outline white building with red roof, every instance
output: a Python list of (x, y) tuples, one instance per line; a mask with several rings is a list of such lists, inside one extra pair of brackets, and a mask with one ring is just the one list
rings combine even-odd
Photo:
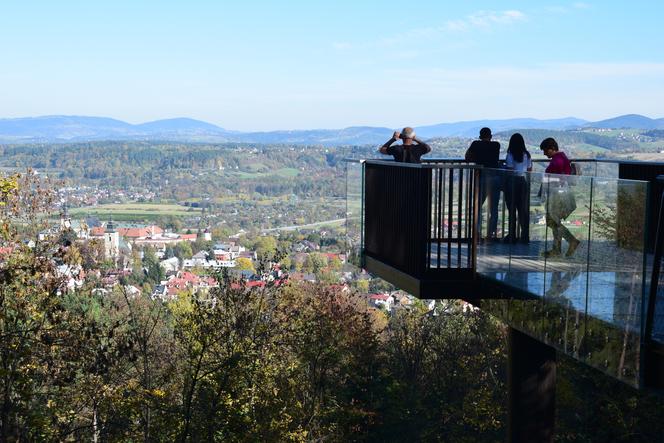
[(368, 298), (370, 303), (371, 304), (376, 307), (383, 307), (389, 312), (392, 308), (394, 304), (394, 297), (387, 293), (378, 293), (374, 294), (370, 294)]

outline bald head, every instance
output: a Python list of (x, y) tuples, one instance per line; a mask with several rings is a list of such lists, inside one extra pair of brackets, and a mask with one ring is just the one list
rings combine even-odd
[(416, 135), (414, 129), (411, 127), (404, 127), (401, 133), (401, 138), (404, 139), (414, 139)]

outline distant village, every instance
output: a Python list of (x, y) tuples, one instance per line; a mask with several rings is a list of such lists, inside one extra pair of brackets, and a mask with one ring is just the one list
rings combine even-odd
[[(87, 280), (94, 279), (97, 283), (93, 291), (98, 294), (107, 294), (119, 289), (132, 297), (147, 295), (144, 285), (136, 284), (142, 279), (135, 272), (149, 273), (145, 263), (146, 255), (151, 254), (158, 260), (159, 279), (150, 289), (149, 293), (152, 299), (172, 301), (184, 292), (204, 297), (210, 289), (219, 285), (218, 274), (225, 271), (234, 277), (235, 287), (260, 288), (269, 283), (305, 282), (314, 283), (320, 280), (321, 275), (326, 275), (326, 282), (336, 290), (344, 292), (354, 290), (373, 308), (389, 314), (401, 308), (407, 308), (417, 301), (410, 295), (396, 290), (369, 291), (370, 275), (356, 267), (347, 265), (346, 253), (321, 252), (320, 245), (305, 239), (292, 243), (287, 266), (279, 262), (270, 262), (267, 271), (256, 272), (260, 254), (240, 244), (243, 231), (222, 240), (214, 239), (209, 228), (183, 233), (170, 232), (155, 224), (118, 223), (111, 220), (101, 221), (93, 217), (83, 220), (73, 220), (65, 211), (61, 215), (60, 222), (40, 233), (40, 240), (65, 236), (67, 241), (97, 246), (106, 266), (87, 270), (82, 266), (61, 265), (58, 269), (65, 281), (66, 291), (74, 291), (83, 286)], [(317, 271), (305, 265), (310, 261), (314, 261), (314, 256), (319, 262)], [(173, 255), (173, 250), (189, 252), (184, 254)], [(426, 305), (432, 311), (435, 306), (433, 301)], [(137, 259), (144, 263), (137, 268)]]

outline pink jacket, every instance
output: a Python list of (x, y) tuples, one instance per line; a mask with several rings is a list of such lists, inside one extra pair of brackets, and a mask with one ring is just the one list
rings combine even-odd
[(545, 171), (545, 173), (571, 175), (571, 163), (567, 156), (566, 156), (564, 152), (560, 151), (554, 154), (550, 161), (550, 162)]

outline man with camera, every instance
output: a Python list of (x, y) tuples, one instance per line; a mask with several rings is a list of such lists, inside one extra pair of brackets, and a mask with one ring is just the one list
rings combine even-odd
[[(380, 154), (393, 155), (395, 162), (416, 163), (421, 163), (420, 157), (432, 151), (429, 145), (417, 139), (413, 128), (409, 127), (405, 127), (401, 132), (395, 131), (391, 139), (386, 142), (379, 150)], [(402, 145), (392, 145), (399, 139), (404, 140)]]

